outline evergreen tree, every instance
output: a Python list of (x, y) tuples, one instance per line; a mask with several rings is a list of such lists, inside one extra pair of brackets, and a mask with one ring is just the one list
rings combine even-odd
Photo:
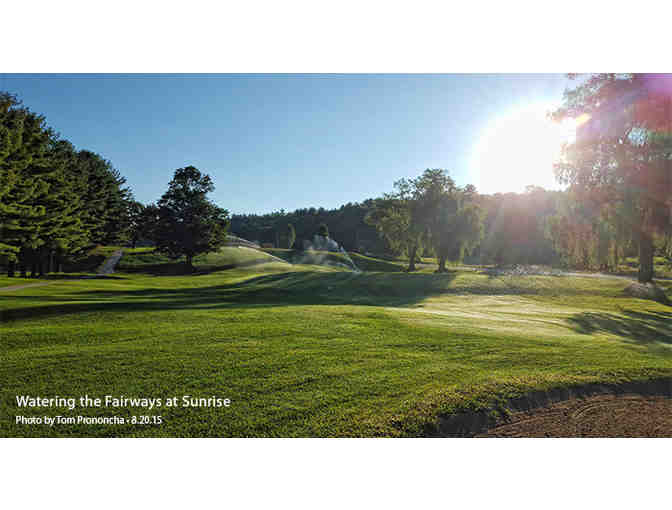
[(137, 243), (145, 236), (145, 222), (143, 221), (145, 213), (145, 207), (141, 202), (135, 201), (130, 201), (128, 204), (128, 210), (127, 214), (129, 222), (128, 231), (128, 235), (132, 248), (136, 248)]
[(11, 217), (16, 215), (20, 212), (16, 204), (10, 201), (19, 179), (21, 167), (28, 163), (20, 161), (27, 156), (20, 152), (22, 147), (21, 139), (22, 125), (21, 120), (22, 112), (17, 108), (20, 104), (15, 96), (3, 92), (0, 96), (0, 257), (8, 261), (10, 265), (9, 276), (13, 276), (13, 266), (16, 261), (20, 248), (18, 241), (15, 237), (10, 239), (11, 230), (7, 225)]
[(48, 179), (54, 171), (50, 166), (49, 149), (54, 134), (46, 127), (43, 117), (23, 108), (13, 95), (3, 94), (0, 98), (0, 123), (2, 130), (0, 138), (0, 192), (3, 196), (0, 211), (1, 249), (8, 262), (8, 275), (13, 276), (15, 262), (19, 262), (22, 276), (27, 276), (27, 265), (32, 263), (36, 275), (36, 254), (45, 241), (40, 235), (41, 230), (48, 228), (44, 222), (48, 221), (45, 205), (40, 201), (48, 192)]
[(33, 276), (39, 276), (59, 265), (61, 260), (81, 254), (91, 243), (109, 244), (123, 241), (130, 226), (129, 203), (132, 198), (129, 190), (123, 187), (125, 180), (109, 163), (99, 156), (88, 151), (77, 152), (69, 142), (59, 139), (46, 125), (44, 117), (27, 110), (13, 95), (2, 93), (0, 97), (0, 258), (7, 266), (8, 275), (13, 276), (18, 262), (22, 276), (26, 276), (30, 267)]
[(55, 170), (49, 181), (49, 189), (47, 194), (44, 198), (44, 203), (47, 215), (46, 227), (42, 235), (44, 242), (43, 248), (39, 254), (39, 271), (41, 275), (46, 263), (49, 272), (59, 270), (61, 261), (65, 258), (80, 255), (89, 244), (89, 235), (85, 228), (83, 220), (84, 205), (83, 200), (83, 192), (85, 188), (85, 179), (76, 170), (76, 152), (71, 144), (64, 140), (54, 141), (51, 151), (51, 163)]
[(86, 176), (86, 188), (84, 198), (85, 206), (83, 216), (84, 225), (89, 233), (91, 244), (114, 244), (125, 242), (128, 238), (131, 222), (129, 215), (129, 203), (133, 200), (129, 189), (123, 187), (125, 180), (109, 161), (90, 151), (84, 150), (78, 153), (76, 165), (79, 172)]

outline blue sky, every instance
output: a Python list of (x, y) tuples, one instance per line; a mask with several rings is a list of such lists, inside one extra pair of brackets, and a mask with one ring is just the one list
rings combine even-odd
[[(560, 102), (564, 88), (572, 84), (562, 75), (525, 74), (511, 75), (76, 75), (22, 75), (0, 74), (0, 89), (15, 93), (31, 110), (44, 114), (49, 125), (80, 149), (93, 150), (107, 159), (125, 176), (137, 199), (146, 203), (160, 198), (175, 169), (192, 164), (213, 177), (216, 189), (210, 198), (233, 213), (258, 213), (315, 206), (329, 208), (374, 197), (391, 190), (395, 179), (418, 176), (425, 168), (446, 168), (460, 185), (474, 183), (484, 192), (493, 192), (493, 183), (507, 192), (506, 169), (492, 169), (501, 175), (476, 176), (472, 167), (474, 149), (494, 119), (525, 104)], [(548, 183), (547, 177), (531, 184)]]

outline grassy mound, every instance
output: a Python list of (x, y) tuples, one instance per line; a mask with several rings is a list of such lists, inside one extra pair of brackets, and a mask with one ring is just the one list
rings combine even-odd
[(347, 256), (341, 253), (322, 251), (307, 251), (287, 249), (265, 249), (263, 250), (293, 264), (316, 265), (324, 265), (345, 268), (351, 268), (350, 260), (354, 263), (357, 269), (361, 271), (380, 272), (399, 272), (405, 269), (404, 263), (400, 261), (391, 261), (364, 255), (354, 252), (348, 252)]
[(268, 248), (263, 250), (268, 253), (284, 260), (292, 264), (308, 265), (323, 266), (327, 266), (344, 269), (354, 269), (348, 257), (343, 253), (324, 251), (311, 250), (275, 249)]
[(394, 272), (399, 272), (405, 270), (405, 265), (401, 262), (393, 262), (360, 254), (353, 252), (349, 252), (350, 257), (360, 270), (365, 271)]
[[(199, 272), (207, 272), (280, 262), (262, 251), (246, 247), (224, 247), (216, 252), (200, 255), (194, 258), (193, 264)], [(167, 275), (178, 275), (184, 273), (184, 257), (177, 259), (172, 259), (152, 249), (145, 249), (141, 251), (124, 251), (124, 255), (117, 265), (117, 272), (158, 274)]]

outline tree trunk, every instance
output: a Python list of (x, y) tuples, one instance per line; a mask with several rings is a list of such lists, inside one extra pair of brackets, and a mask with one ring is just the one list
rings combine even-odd
[(15, 263), (14, 261), (10, 261), (8, 264), (7, 275), (9, 277), (14, 277), (15, 275)]
[(51, 251), (49, 253), (49, 259), (48, 272), (51, 273), (54, 271), (54, 253), (55, 252)]
[(445, 255), (440, 255), (438, 259), (438, 268), (437, 272), (440, 273), (445, 273), (446, 271), (446, 267), (445, 267), (447, 256)]
[(38, 277), (43, 277), (44, 275), (44, 257), (42, 256), (40, 256), (38, 260)]
[(418, 248), (418, 246), (414, 244), (409, 255), (409, 265), (407, 269), (407, 272), (411, 272), (416, 270), (415, 261)]
[(24, 261), (20, 262), (20, 273), (22, 278), (27, 278), (27, 269), (25, 263)]
[(31, 261), (31, 278), (37, 278), (38, 274), (37, 267), (37, 263), (33, 258), (33, 261)]
[(642, 283), (647, 283), (652, 281), (654, 276), (653, 259), (654, 252), (653, 241), (651, 234), (643, 230), (641, 230), (639, 238), (639, 268), (638, 281)]
[(186, 259), (185, 264), (187, 272), (193, 272), (194, 269), (193, 264), (193, 255), (186, 255)]

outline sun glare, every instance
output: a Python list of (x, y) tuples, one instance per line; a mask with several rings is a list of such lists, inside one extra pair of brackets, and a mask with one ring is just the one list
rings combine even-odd
[(573, 120), (560, 123), (552, 121), (546, 117), (547, 112), (553, 109), (554, 105), (544, 103), (529, 105), (517, 108), (492, 120), (487, 126), (473, 150), (471, 166), (472, 175), (478, 190), (483, 193), (510, 192), (523, 192), (528, 184), (550, 189), (559, 189), (560, 185), (556, 182), (552, 164), (558, 160), (563, 143), (574, 140), (577, 122)]

